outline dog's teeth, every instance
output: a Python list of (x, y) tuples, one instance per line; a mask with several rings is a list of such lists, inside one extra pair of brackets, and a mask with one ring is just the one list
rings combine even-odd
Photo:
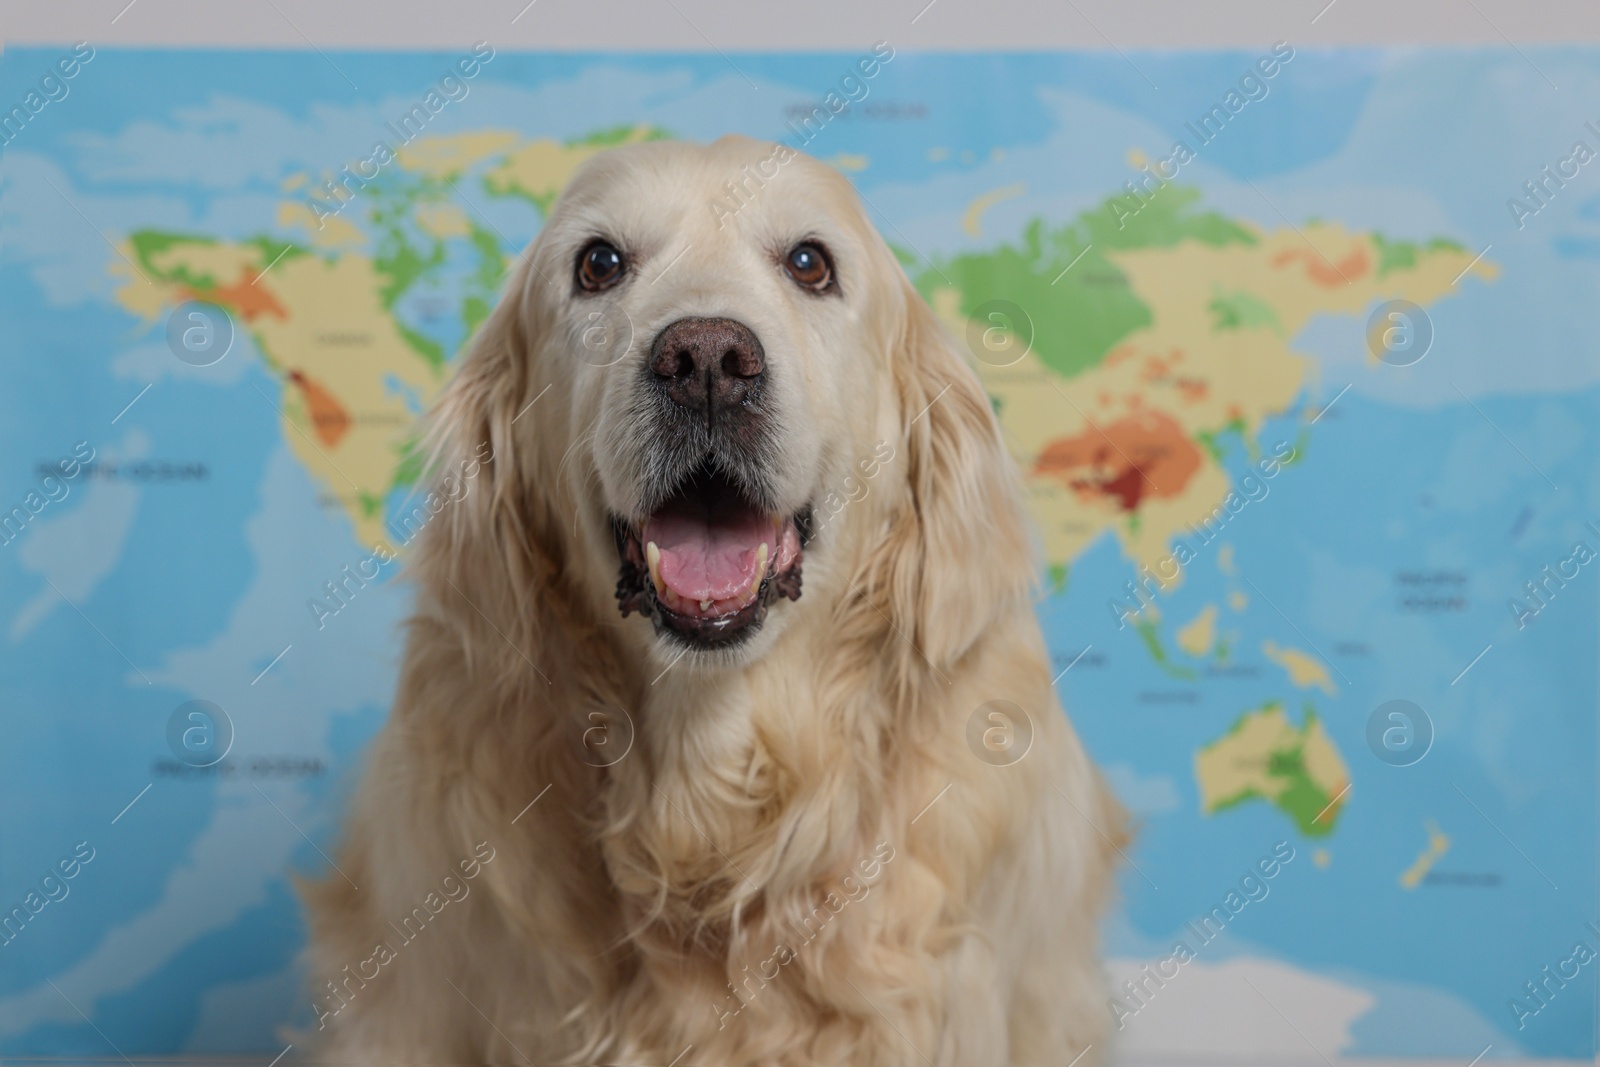
[(647, 564), (652, 583), (658, 595), (666, 593), (666, 587), (659, 574), (661, 556), (660, 551), (656, 543), (651, 540), (646, 547)]
[(752, 595), (759, 590), (760, 584), (766, 576), (767, 567), (769, 556), (769, 546), (763, 541), (758, 547), (757, 558), (757, 566), (749, 590)]
[(709, 611), (714, 604), (714, 599), (704, 599), (699, 602), (700, 609), (703, 611)]

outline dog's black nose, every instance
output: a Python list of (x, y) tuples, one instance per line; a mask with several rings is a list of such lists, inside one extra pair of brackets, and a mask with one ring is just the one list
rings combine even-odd
[(753, 330), (730, 318), (682, 318), (663, 329), (654, 341), (649, 366), (657, 385), (675, 404), (704, 416), (711, 423), (719, 414), (738, 407), (754, 396), (765, 376), (764, 350)]

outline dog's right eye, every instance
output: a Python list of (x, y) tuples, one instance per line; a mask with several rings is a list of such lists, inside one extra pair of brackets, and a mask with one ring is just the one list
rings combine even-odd
[(596, 292), (609, 288), (620, 280), (625, 270), (624, 256), (606, 240), (598, 239), (589, 243), (579, 254), (576, 272), (579, 285), (586, 291)]

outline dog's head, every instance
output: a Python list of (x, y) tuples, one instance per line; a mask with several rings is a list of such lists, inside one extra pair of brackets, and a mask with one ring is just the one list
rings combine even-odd
[[(1010, 478), (986, 399), (869, 221), (849, 183), (832, 169), (785, 147), (730, 136), (709, 146), (664, 142), (628, 146), (596, 157), (575, 174), (437, 412), (440, 428), (457, 450), (492, 441), (491, 489), (470, 509), (504, 507), (517, 514), (499, 523), (499, 537), (543, 539), (542, 557), (598, 612), (648, 617), (659, 652), (732, 652), (731, 662), (762, 653), (790, 613), (820, 610), (870, 580), (879, 596), (914, 600), (917, 610), (966, 613), (1010, 591), (1029, 570)], [(993, 551), (1012, 553), (992, 591), (955, 587), (928, 569), (994, 568)], [(862, 569), (876, 552), (885, 573), (872, 578)], [(887, 558), (894, 548), (915, 551), (916, 561)]]

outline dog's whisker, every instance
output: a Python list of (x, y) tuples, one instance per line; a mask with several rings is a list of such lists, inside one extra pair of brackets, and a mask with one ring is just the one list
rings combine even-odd
[[(564, 452), (562, 458), (558, 463), (555, 479), (557, 485), (562, 484), (567, 465), (578, 453), (580, 449), (586, 446), (593, 446), (598, 433), (598, 418), (585, 431), (579, 434)], [(598, 468), (593, 468), (585, 481), (586, 490), (591, 479), (598, 478)], [(571, 532), (576, 536), (577, 530), (577, 514), (574, 510), (574, 524)]]

